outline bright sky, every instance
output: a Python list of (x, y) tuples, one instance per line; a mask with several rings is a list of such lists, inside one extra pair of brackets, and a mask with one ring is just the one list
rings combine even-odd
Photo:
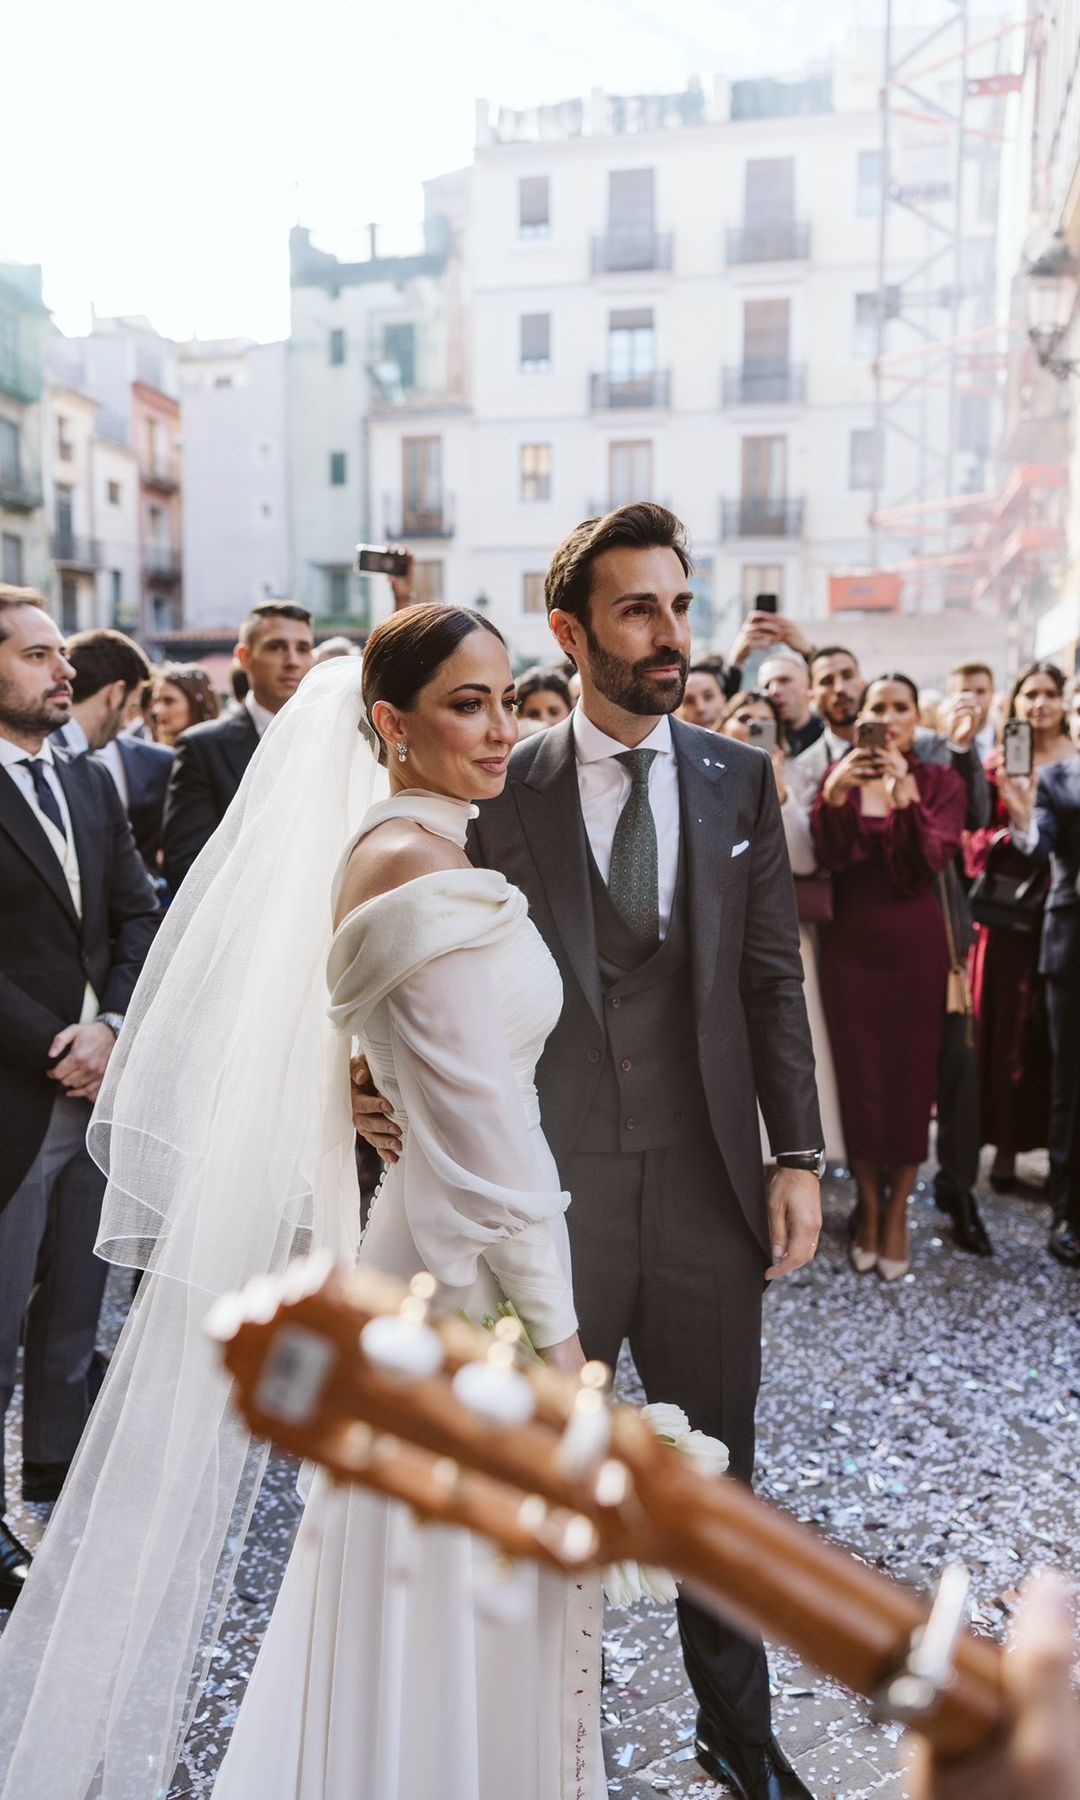
[(421, 216), (419, 181), (470, 160), (476, 95), (516, 107), (585, 93), (594, 85), (627, 92), (681, 88), (688, 74), (781, 72), (828, 51), (851, 23), (878, 24), (884, 0), (541, 0), (310, 0), (283, 6), (279, 0), (187, 0), (166, 9), (140, 0), (59, 0), (36, 6), (12, 2), (3, 25), (5, 177), (0, 203), (0, 260), (42, 263), (46, 299), (62, 329), (75, 334), (89, 327), (91, 302), (101, 314), (144, 313), (167, 335), (279, 337), (288, 331), (287, 234), (298, 218), (331, 248), (335, 236), (349, 255), (353, 232), (370, 220), (410, 223)]

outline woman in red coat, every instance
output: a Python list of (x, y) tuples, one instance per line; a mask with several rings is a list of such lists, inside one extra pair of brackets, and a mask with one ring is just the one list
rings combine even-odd
[(858, 1192), (850, 1260), (861, 1274), (876, 1268), (884, 1280), (897, 1280), (909, 1270), (907, 1208), (921, 1162), (926, 1158), (945, 1015), (950, 958), (945, 921), (936, 888), (939, 875), (958, 855), (965, 821), (966, 795), (963, 779), (950, 767), (923, 764), (912, 751), (919, 722), (919, 691), (906, 676), (891, 674), (869, 683), (859, 719), (881, 721), (887, 734), (884, 751), (854, 748), (829, 772), (814, 808), (813, 829), (821, 864), (834, 872), (834, 923), (826, 935), (821, 980), (837, 1075), (846, 1146)]

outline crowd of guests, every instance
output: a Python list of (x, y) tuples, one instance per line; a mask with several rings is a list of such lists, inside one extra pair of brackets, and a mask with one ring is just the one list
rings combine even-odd
[[(747, 618), (728, 660), (712, 655), (691, 665), (679, 716), (688, 723), (765, 748), (771, 757), (796, 888), (807, 996), (828, 1154), (851, 1167), (858, 1199), (850, 1221), (850, 1259), (855, 1270), (895, 1281), (909, 1272), (908, 1205), (937, 1120), (935, 1195), (961, 1248), (978, 1256), (993, 1254), (977, 1200), (982, 1150), (993, 1147), (990, 1185), (999, 1192), (1032, 1193), (1017, 1173), (1017, 1155), (1042, 1148), (1049, 1152), (1050, 1253), (1067, 1266), (1080, 1267), (1080, 687), (1052, 663), (1032, 663), (1003, 695), (988, 664), (971, 660), (950, 671), (945, 693), (922, 696), (910, 677), (893, 671), (868, 679), (854, 653), (839, 644), (814, 647), (796, 621), (762, 611)], [(521, 731), (541, 730), (568, 716), (576, 700), (572, 666), (531, 670), (517, 684)], [(1013, 718), (1032, 726), (1033, 766), (1029, 777), (1006, 774), (1001, 736)], [(742, 685), (753, 662), (754, 686)]]

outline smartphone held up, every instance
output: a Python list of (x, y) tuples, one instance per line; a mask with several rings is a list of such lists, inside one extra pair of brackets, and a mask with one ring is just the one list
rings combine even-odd
[(356, 546), (355, 566), (358, 573), (379, 573), (398, 580), (408, 576), (410, 559), (406, 552), (393, 550), (387, 547), (360, 544)]
[(1034, 768), (1034, 732), (1030, 721), (1010, 718), (1005, 724), (1003, 734), (1003, 762), (1005, 775), (1013, 778), (1026, 779), (1032, 775)]

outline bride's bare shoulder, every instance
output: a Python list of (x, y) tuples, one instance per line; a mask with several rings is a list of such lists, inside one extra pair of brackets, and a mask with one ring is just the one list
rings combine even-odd
[(336, 923), (362, 904), (421, 876), (452, 870), (467, 869), (471, 866), (464, 853), (448, 840), (433, 834), (411, 820), (391, 819), (377, 826), (360, 840), (349, 858), (336, 908)]

